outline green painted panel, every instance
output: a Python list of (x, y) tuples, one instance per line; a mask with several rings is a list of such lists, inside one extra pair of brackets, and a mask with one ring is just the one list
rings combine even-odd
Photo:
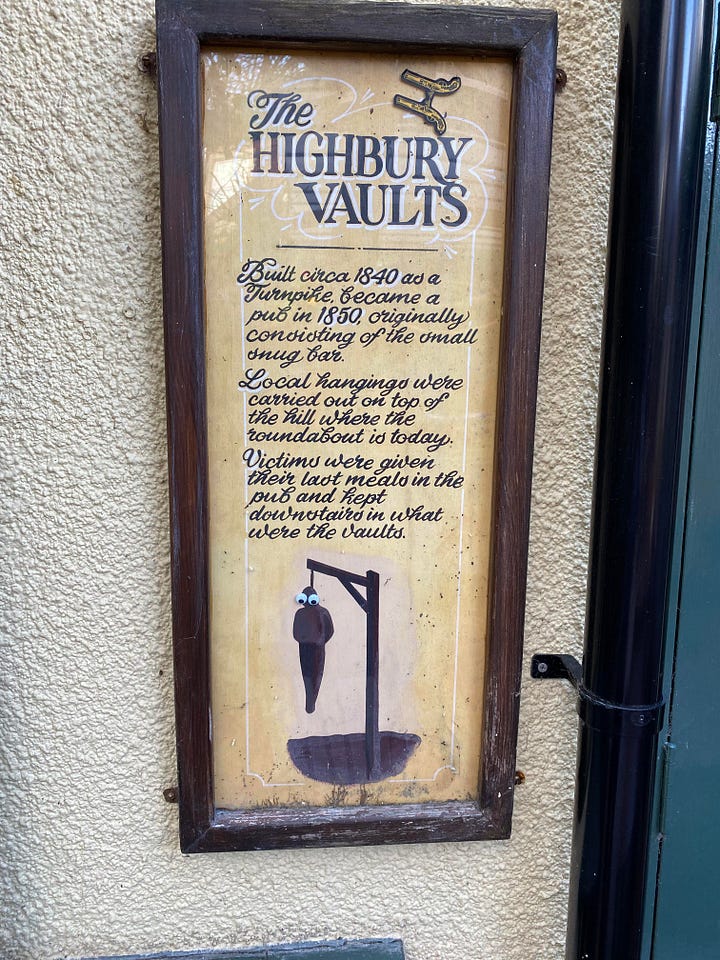
[[(668, 595), (668, 617), (665, 646), (663, 695), (670, 704), (675, 663), (677, 615), (680, 603), (680, 593), (690, 461), (701, 322), (706, 275), (706, 263), (709, 243), (710, 211), (714, 176), (717, 127), (714, 123), (708, 123), (703, 176), (700, 221), (698, 234), (693, 316), (690, 331), (683, 431), (677, 493), (676, 528), (673, 549), (673, 558)], [(650, 842), (646, 903), (643, 929), (642, 960), (651, 960), (655, 914), (656, 886), (659, 868), (662, 836), (660, 826), (665, 796), (665, 766), (667, 758), (665, 739), (668, 735), (670, 711), (668, 709), (658, 751), (652, 832)]]
[(720, 955), (720, 832), (717, 827), (720, 786), (720, 698), (717, 687), (720, 676), (720, 171), (716, 154), (707, 254), (686, 511), (669, 736), (671, 743), (664, 790), (663, 837), (656, 901), (652, 960), (717, 960)]

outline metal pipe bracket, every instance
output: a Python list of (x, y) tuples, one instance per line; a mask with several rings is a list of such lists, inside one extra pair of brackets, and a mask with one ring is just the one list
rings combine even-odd
[(625, 737), (657, 734), (663, 726), (665, 711), (665, 699), (652, 704), (635, 705), (614, 702), (598, 697), (584, 686), (582, 678), (582, 666), (575, 657), (569, 655), (547, 654), (535, 654), (531, 662), (531, 678), (543, 680), (568, 680), (578, 692), (577, 711), (580, 718), (587, 726), (612, 736)]

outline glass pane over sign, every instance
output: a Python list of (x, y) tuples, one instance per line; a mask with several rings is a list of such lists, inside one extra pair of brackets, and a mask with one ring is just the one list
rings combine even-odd
[(496, 408), (512, 71), (509, 60), (220, 49), (203, 53), (207, 400), (209, 464), (211, 690), (215, 793), (218, 807), (394, 803), (476, 798), (480, 768)]

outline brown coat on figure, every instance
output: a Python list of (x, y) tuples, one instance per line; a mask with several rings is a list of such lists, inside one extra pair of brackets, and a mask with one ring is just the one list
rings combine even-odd
[(301, 668), (306, 694), (306, 712), (313, 713), (324, 672), (325, 654), (325, 645), (334, 634), (334, 625), (328, 610), (319, 605), (319, 598), (313, 587), (309, 586), (301, 593), (296, 596), (296, 601), (302, 606), (296, 612), (293, 624), (293, 637), (298, 642)]

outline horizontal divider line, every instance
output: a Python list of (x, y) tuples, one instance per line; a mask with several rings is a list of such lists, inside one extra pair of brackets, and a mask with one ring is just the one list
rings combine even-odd
[(342, 251), (353, 250), (366, 251), (389, 252), (439, 252), (438, 248), (424, 248), (386, 247), (360, 247), (340, 246), (310, 245), (276, 244), (276, 249), (305, 249), (328, 250), (338, 250)]

